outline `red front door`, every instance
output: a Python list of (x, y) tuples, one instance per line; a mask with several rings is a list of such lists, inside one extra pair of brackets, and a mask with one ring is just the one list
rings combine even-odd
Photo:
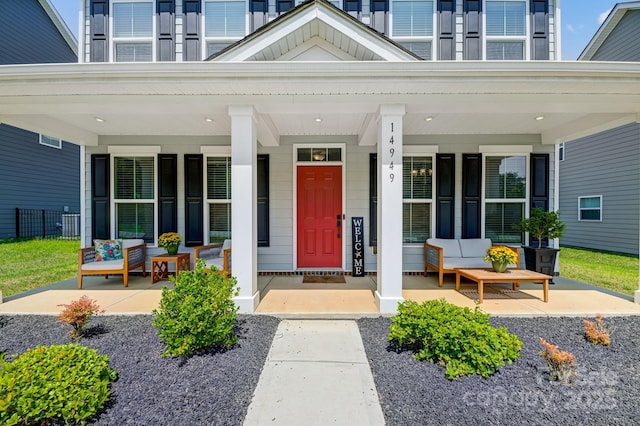
[(297, 266), (303, 268), (316, 267), (342, 267), (342, 173), (341, 166), (299, 166), (297, 170)]

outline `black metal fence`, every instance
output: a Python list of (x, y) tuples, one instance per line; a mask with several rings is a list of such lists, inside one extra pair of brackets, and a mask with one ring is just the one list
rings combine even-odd
[(61, 211), (38, 209), (24, 209), (16, 208), (16, 238), (36, 238), (59, 239), (78, 239), (80, 236), (80, 214)]

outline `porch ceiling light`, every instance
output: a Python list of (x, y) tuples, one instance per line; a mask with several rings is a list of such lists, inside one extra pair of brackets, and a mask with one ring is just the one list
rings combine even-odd
[(314, 120), (315, 122), (319, 123), (323, 121), (324, 120), (320, 117), (315, 117)]
[(209, 123), (213, 123), (214, 121), (215, 120), (209, 117), (205, 117), (204, 120), (205, 122)]
[(95, 120), (95, 121), (100, 123), (104, 123), (106, 120), (100, 117), (97, 117), (96, 115)]
[(434, 117), (432, 116), (429, 116), (425, 117), (424, 121), (427, 122), (428, 122), (432, 121)]
[(545, 117), (542, 115), (538, 115), (540, 116), (536, 116), (535, 119), (536, 121), (540, 121), (544, 119)]

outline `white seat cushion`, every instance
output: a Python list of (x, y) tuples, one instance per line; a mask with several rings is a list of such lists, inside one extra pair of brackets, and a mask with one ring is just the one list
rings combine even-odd
[(431, 238), (427, 240), (428, 245), (429, 244), (443, 248), (443, 258), (460, 258), (461, 256), (460, 245), (457, 239), (453, 239)]
[(207, 258), (203, 259), (205, 260), (206, 267), (210, 268), (213, 266), (221, 270), (224, 266), (223, 259), (222, 257), (215, 257), (213, 258)]
[(487, 268), (492, 266), (484, 262), (483, 258), (450, 258), (443, 260), (443, 269), (470, 268)]
[(113, 260), (87, 263), (82, 265), (82, 270), (88, 271), (93, 270), (122, 270), (124, 266), (124, 260), (121, 259), (117, 260)]
[(487, 255), (486, 250), (492, 246), (492, 243), (490, 239), (485, 238), (485, 239), (460, 239), (460, 248), (463, 258), (482, 258)]

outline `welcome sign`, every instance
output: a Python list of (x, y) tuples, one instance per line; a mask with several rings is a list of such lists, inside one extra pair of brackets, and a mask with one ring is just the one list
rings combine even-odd
[(363, 233), (363, 217), (352, 217), (352, 276), (357, 277), (364, 277), (364, 256)]

